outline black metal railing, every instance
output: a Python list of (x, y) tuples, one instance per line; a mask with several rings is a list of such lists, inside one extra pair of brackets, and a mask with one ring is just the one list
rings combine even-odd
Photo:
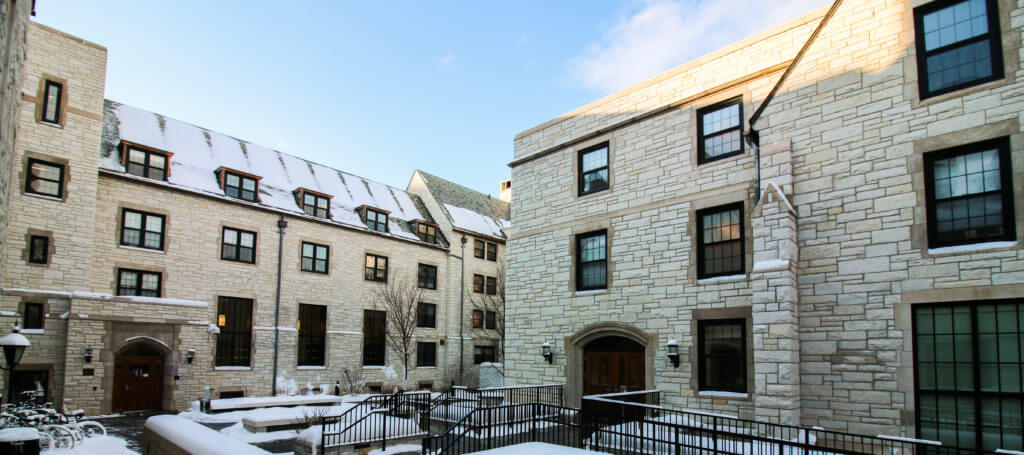
[[(432, 421), (452, 425), (460, 421), (475, 410), (485, 408), (493, 408), (516, 404), (525, 404), (540, 403), (560, 406), (564, 404), (563, 385), (559, 384), (550, 385), (497, 387), (493, 388), (475, 389), (457, 386), (453, 387), (431, 402), (430, 416)], [(478, 426), (481, 413), (477, 415), (471, 423)], [(520, 418), (516, 416), (508, 416), (506, 420), (514, 420)]]
[(325, 452), (332, 447), (373, 443), (378, 443), (385, 449), (389, 440), (402, 439), (425, 436), (429, 435), (430, 421), (431, 393), (425, 392), (399, 393), (387, 395), (372, 395), (344, 413), (337, 416), (324, 417), (321, 421), (322, 428), (321, 445)]

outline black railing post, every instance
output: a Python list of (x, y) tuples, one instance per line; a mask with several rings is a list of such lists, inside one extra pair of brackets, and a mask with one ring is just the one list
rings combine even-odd
[(493, 427), (491, 415), (491, 409), (487, 409), (485, 413), (485, 417), (487, 428), (487, 440), (486, 449), (491, 449), (492, 445)]
[(537, 419), (539, 418), (538, 403), (534, 403), (533, 406), (531, 419), (530, 442), (536, 442), (537, 439), (536, 434)]
[(384, 414), (379, 414), (382, 419), (382, 424), (381, 426), (382, 430), (381, 434), (382, 442), (382, 451), (386, 452), (387, 434), (387, 412), (386, 409)]
[(717, 424), (718, 418), (716, 417), (712, 417), (712, 439), (713, 453), (716, 455), (718, 454), (718, 422)]
[[(327, 431), (326, 418), (321, 416), (320, 420), (321, 430), (321, 444), (320, 451), (325, 453), (325, 448), (326, 444), (325, 442)], [(316, 452), (316, 448), (313, 448), (314, 452)]]

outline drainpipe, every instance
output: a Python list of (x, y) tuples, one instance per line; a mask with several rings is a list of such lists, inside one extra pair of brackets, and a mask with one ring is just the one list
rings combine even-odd
[(461, 255), (460, 259), (461, 265), (460, 290), (459, 334), (460, 350), (459, 364), (460, 376), (460, 380), (464, 381), (464, 316), (465, 266), (465, 246), (467, 242), (467, 238), (464, 234), (461, 238)]
[(834, 14), (843, 0), (835, 0), (830, 8), (800, 50), (794, 59), (758, 108), (749, 119), (749, 129), (743, 133), (744, 142), (753, 149), (755, 158), (755, 205), (759, 204), (761, 180), (759, 135), (755, 127), (757, 121), (794, 69), (802, 59), (811, 45)]
[(277, 223), (279, 230), (279, 243), (277, 269), (275, 309), (274, 324), (274, 345), (273, 358), (272, 381), (272, 396), (276, 396), (277, 386), (277, 378), (279, 355), (279, 340), (280, 336), (279, 325), (281, 294), (282, 271), (283, 255), (283, 246), (285, 231), (287, 223), (282, 214)]

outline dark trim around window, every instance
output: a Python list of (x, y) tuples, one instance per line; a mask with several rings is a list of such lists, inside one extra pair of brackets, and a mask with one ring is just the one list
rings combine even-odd
[(388, 257), (384, 256), (367, 253), (365, 259), (364, 280), (386, 283), (388, 280)]
[[(745, 148), (741, 135), (743, 127), (743, 102), (742, 97), (738, 97), (701, 108), (697, 110), (697, 138), (698, 164), (706, 164), (733, 156), (744, 154)], [(738, 107), (737, 124), (711, 132), (706, 134), (704, 126), (704, 116), (724, 109), (734, 105)], [(706, 139), (712, 139), (718, 137), (724, 137), (728, 135), (736, 135), (738, 142), (738, 149), (710, 157), (706, 155)]]
[[(155, 250), (164, 250), (164, 246), (166, 227), (166, 217), (162, 215), (133, 209), (123, 208), (121, 220), (120, 245)], [(135, 215), (139, 221), (138, 225), (128, 226), (129, 215)]]
[[(578, 196), (582, 196), (596, 193), (610, 189), (610, 142), (604, 142), (581, 150), (577, 153), (578, 176), (577, 180), (578, 188)], [(604, 164), (585, 169), (584, 166), (584, 156), (604, 149)], [(587, 186), (588, 182), (591, 184), (589, 188)]]
[(485, 241), (478, 239), (474, 239), (474, 258), (485, 259)]
[(170, 154), (165, 153), (138, 147), (131, 145), (126, 145), (122, 164), (124, 165), (127, 173), (138, 176), (162, 181), (166, 181), (169, 174)]
[(416, 367), (436, 367), (436, 343), (432, 342), (417, 342), (416, 357)]
[[(718, 391), (742, 393), (747, 393), (747, 342), (746, 319), (714, 319), (712, 320), (698, 320), (698, 386), (701, 391)], [(707, 344), (708, 330), (734, 329), (738, 328), (738, 337), (732, 340), (733, 344), (739, 342), (738, 351), (724, 352), (720, 349), (715, 352), (708, 352), (712, 349)], [(719, 373), (727, 375), (731, 373), (740, 375), (726, 378), (722, 377)], [(709, 363), (715, 363), (709, 372)]]
[(432, 265), (424, 264), (418, 264), (418, 287), (424, 289), (433, 290), (437, 290), (437, 267)]
[[(222, 188), (227, 196), (251, 202), (259, 202), (259, 179), (254, 177), (237, 172), (226, 170), (222, 170), (223, 176)], [(232, 182), (233, 178), (236, 181)]]
[(232, 366), (247, 367), (251, 365), (253, 299), (219, 296), (218, 301), (217, 325), (220, 330), (216, 337), (215, 358), (215, 366)]
[[(999, 18), (998, 0), (985, 0), (986, 8), (986, 17), (988, 24), (986, 33), (949, 44), (929, 51), (925, 49), (926, 41), (924, 26), (924, 16), (931, 13), (953, 6), (959, 3), (965, 3), (969, 0), (937, 0), (914, 9), (913, 13), (914, 17), (915, 41), (917, 62), (919, 97), (924, 99), (1004, 78), (1005, 74)], [(988, 49), (990, 57), (990, 66), (991, 75), (932, 90), (929, 89), (928, 76), (928, 58), (985, 42), (989, 44)]]
[(28, 251), (28, 262), (32, 264), (45, 265), (49, 263), (49, 255), (50, 237), (39, 235), (31, 235), (29, 240)]
[[(575, 287), (577, 291), (607, 289), (608, 281), (608, 247), (607, 230), (601, 230), (575, 235)], [(588, 241), (599, 237), (603, 239), (603, 248), (601, 248), (599, 257), (592, 258), (588, 260), (584, 260), (584, 243)], [(600, 280), (587, 283), (584, 279), (591, 270), (598, 272), (594, 277), (600, 276)]]
[[(698, 279), (704, 279), (722, 276), (737, 275), (745, 273), (745, 214), (743, 201), (731, 204), (704, 209), (696, 211), (696, 221), (697, 273)], [(734, 212), (738, 215), (738, 238), (733, 238), (715, 241), (713, 237), (711, 242), (705, 243), (706, 230), (703, 217), (718, 214)], [(727, 267), (723, 266), (714, 270), (708, 270), (707, 258), (709, 248), (717, 253), (725, 253), (724, 249), (738, 246), (738, 257), (735, 253), (728, 256), (732, 258), (739, 258), (738, 267)], [(711, 260), (725, 258), (721, 254)]]
[(298, 350), (297, 365), (302, 366), (324, 366), (326, 357), (326, 333), (327, 307), (323, 305), (299, 304), (299, 310), (297, 346)]
[(227, 227), (222, 227), (221, 259), (227, 261), (247, 263), (251, 264), (255, 263), (256, 253), (257, 234), (255, 232)]
[[(64, 95), (63, 91), (64, 87), (61, 83), (50, 80), (45, 80), (44, 84), (42, 105), (40, 121), (53, 124), (60, 124), (61, 114), (61, 108)], [(51, 87), (56, 88), (56, 95), (51, 103), (49, 94)], [(52, 114), (48, 114), (48, 109), (53, 106)]]
[(22, 328), (25, 329), (44, 329), (45, 319), (44, 304), (39, 302), (24, 302)]
[[(116, 294), (120, 296), (130, 296), (161, 297), (162, 287), (162, 273), (158, 272), (123, 268), (119, 268), (117, 273)], [(155, 279), (155, 287), (153, 284)]]
[[(65, 166), (61, 164), (33, 158), (28, 158), (25, 181), (25, 192), (28, 193), (58, 198), (64, 198), (64, 190)], [(55, 167), (58, 172), (56, 180), (51, 176), (45, 175), (49, 169), (51, 172)], [(39, 170), (38, 174), (35, 170)], [(56, 191), (51, 191), (55, 188)]]
[(385, 365), (386, 359), (386, 342), (385, 338), (386, 330), (386, 312), (374, 310), (363, 310), (363, 352), (362, 361), (364, 366), (381, 366)]
[(329, 274), (329, 265), (330, 247), (326, 245), (316, 244), (317, 243), (302, 241), (300, 248), (300, 254), (301, 260), (300, 267), (301, 271), (324, 274)]
[(419, 302), (417, 305), (417, 327), (426, 328), (436, 328), (436, 323), (437, 305), (431, 303)]
[(388, 223), (389, 219), (389, 215), (387, 212), (375, 209), (369, 207), (365, 207), (364, 221), (369, 229), (378, 232), (389, 232)]

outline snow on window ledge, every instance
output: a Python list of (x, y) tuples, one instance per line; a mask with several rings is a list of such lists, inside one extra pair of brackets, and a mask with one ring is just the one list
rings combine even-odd
[(62, 202), (65, 200), (63, 198), (35, 193), (27, 192), (22, 193), (26, 196), (49, 200), (53, 201)]
[(44, 329), (22, 329), (21, 328), (20, 333), (25, 334), (43, 334), (45, 333)]
[(213, 371), (251, 371), (253, 367), (245, 366), (215, 366)]
[(386, 366), (382, 365), (377, 366), (369, 365), (365, 365), (361, 367), (363, 368), (362, 369), (374, 370), (378, 370), (376, 369), (382, 370), (386, 368)]
[(698, 279), (697, 282), (698, 285), (716, 284), (737, 282), (744, 281), (748, 278), (746, 274), (737, 274), (735, 275), (729, 275), (710, 278)]
[(1015, 241), (998, 241), (996, 242), (987, 242), (963, 245), (959, 245), (946, 247), (930, 248), (926, 251), (929, 255), (936, 256), (950, 255), (967, 253), (984, 252), (1017, 247), (1019, 244)]
[(166, 254), (165, 250), (139, 247), (127, 245), (118, 245), (118, 247), (123, 249), (136, 251), (152, 253), (161, 254)]
[(436, 366), (417, 366), (416, 369), (436, 369)]
[(711, 398), (736, 399), (750, 399), (750, 393), (744, 393), (721, 391), (698, 391), (698, 397)]
[(326, 369), (326, 365), (300, 365), (295, 368), (298, 370), (322, 370)]

